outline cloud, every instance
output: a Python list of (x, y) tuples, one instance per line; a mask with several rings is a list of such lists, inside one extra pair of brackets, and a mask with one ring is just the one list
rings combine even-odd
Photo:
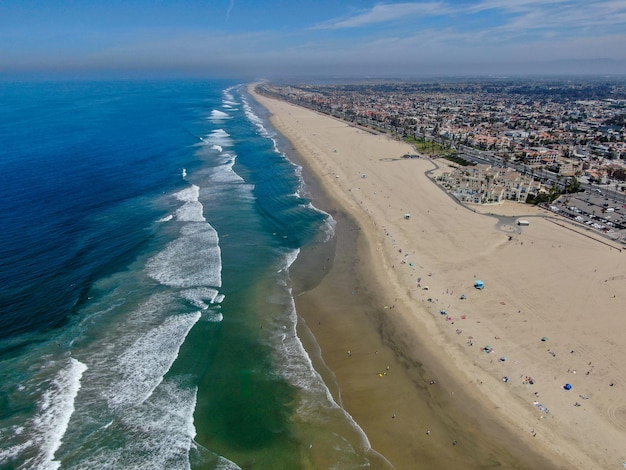
[(235, 0), (230, 0), (230, 3), (226, 13), (226, 23), (228, 23), (230, 15), (231, 12), (234, 6), (235, 2)]
[(419, 2), (415, 3), (379, 4), (368, 10), (363, 10), (355, 15), (348, 18), (333, 20), (315, 26), (311, 29), (338, 29), (362, 27), (374, 24), (386, 23), (417, 16), (438, 16), (453, 13), (453, 9), (442, 2)]
[(572, 0), (484, 0), (478, 2), (475, 4), (468, 7), (467, 11), (474, 13), (494, 9), (513, 12), (526, 11), (540, 7), (544, 7), (554, 5), (572, 3)]
[(454, 17), (459, 29), (463, 29), (464, 19), (478, 20), (493, 11), (496, 16), (491, 16), (486, 24), (486, 29), (497, 28), (522, 32), (547, 28), (554, 28), (558, 36), (560, 31), (603, 26), (626, 27), (626, 3), (622, 0), (484, 0), (463, 5), (440, 1), (430, 2), (408, 2), (392, 4), (380, 3), (369, 9), (359, 11), (349, 17), (334, 19), (315, 25), (311, 30), (332, 30), (367, 27), (371, 25), (388, 23), (419, 18), (450, 15)]
[(468, 8), (468, 13), (476, 15), (491, 10), (499, 11), (502, 16), (501, 23), (498, 27), (512, 31), (516, 30), (520, 32), (550, 28), (558, 35), (564, 31), (578, 30), (578, 32), (587, 28), (606, 27), (626, 27), (626, 2), (617, 0), (519, 0), (515, 1), (507, 0), (483, 0)]
[(55, 28), (40, 30), (36, 36), (31, 35), (32, 28), (20, 28), (18, 32), (0, 31), (0, 39), (14, 47), (0, 49), (0, 68), (37, 68), (132, 69), (197, 70), (234, 75), (245, 72), (261, 74), (293, 73), (332, 74), (341, 70), (346, 74), (415, 73), (437, 66), (442, 71), (480, 70), (482, 64), (494, 71), (499, 64), (519, 70), (540, 70), (535, 62), (556, 63), (563, 60), (588, 61), (599, 57), (610, 59), (626, 73), (626, 0), (430, 0), (396, 3), (380, 3), (308, 28), (286, 22), (284, 28), (273, 28), (259, 20), (266, 29), (244, 28), (240, 29), (224, 27), (233, 12), (251, 13), (248, 9), (235, 11), (235, 0), (229, 0), (227, 11), (221, 1), (211, 17), (216, 23), (211, 27), (184, 27), (180, 25), (149, 27), (145, 25), (119, 30), (113, 36), (109, 30), (90, 30), (88, 34), (64, 29), (62, 34)]

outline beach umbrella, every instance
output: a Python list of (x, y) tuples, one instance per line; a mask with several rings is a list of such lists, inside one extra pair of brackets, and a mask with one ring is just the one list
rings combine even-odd
[(484, 282), (481, 280), (476, 280), (474, 284), (474, 287), (477, 289), (483, 289), (484, 287)]
[(572, 389), (572, 385), (568, 383), (566, 383), (563, 387), (564, 390), (570, 390)]
[(548, 341), (548, 338), (544, 336), (545, 337), (542, 337), (541, 341), (544, 342)]

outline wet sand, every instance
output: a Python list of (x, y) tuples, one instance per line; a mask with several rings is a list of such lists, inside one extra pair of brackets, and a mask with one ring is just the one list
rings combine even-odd
[[(322, 352), (313, 358), (336, 398), (367, 433), (373, 448), (384, 456), (397, 468), (482, 468), (499, 465), (504, 468), (620, 468), (625, 439), (624, 354), (616, 328), (626, 326), (618, 311), (625, 311), (623, 292), (626, 254), (557, 225), (532, 208), (499, 206), (500, 218), (474, 213), (455, 202), (424, 175), (436, 166), (428, 159), (401, 159), (401, 155), (414, 151), (407, 145), (350, 127), (346, 123), (278, 101), (257, 97), (273, 113), (272, 124), (295, 146), (315, 184), (310, 184), (316, 204), (337, 219), (336, 244), (319, 253), (304, 251), (292, 270), (301, 330), (310, 329)], [(518, 215), (534, 215), (528, 228), (513, 225)], [(476, 278), (485, 280), (486, 288), (479, 292), (472, 287)], [(569, 392), (560, 388), (567, 382), (574, 386)]]

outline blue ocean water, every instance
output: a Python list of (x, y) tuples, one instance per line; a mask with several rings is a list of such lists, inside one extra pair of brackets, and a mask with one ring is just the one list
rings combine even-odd
[(226, 81), (179, 81), (41, 82), (0, 84), (0, 368), (0, 468), (361, 468), (370, 466), (370, 446), (360, 429), (332, 398), (296, 336), (296, 313), (289, 283), (289, 268), (303, 246), (327, 241), (333, 234), (333, 220), (303, 197), (300, 170), (281, 150), (280, 139), (267, 124), (263, 110), (248, 96), (243, 85)]

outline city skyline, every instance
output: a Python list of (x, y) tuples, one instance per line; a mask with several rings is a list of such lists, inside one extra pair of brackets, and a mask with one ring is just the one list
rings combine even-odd
[(626, 2), (611, 0), (478, 0), (398, 2), (353, 2), (306, 1), (285, 5), (276, 1), (263, 2), (234, 0), (212, 2), (189, 0), (182, 2), (112, 1), (105, 4), (90, 0), (81, 2), (33, 0), (0, 5), (0, 73), (5, 75), (120, 76), (220, 76), (250, 79), (300, 77), (401, 77), (439, 75), (457, 75), (626, 74)]

